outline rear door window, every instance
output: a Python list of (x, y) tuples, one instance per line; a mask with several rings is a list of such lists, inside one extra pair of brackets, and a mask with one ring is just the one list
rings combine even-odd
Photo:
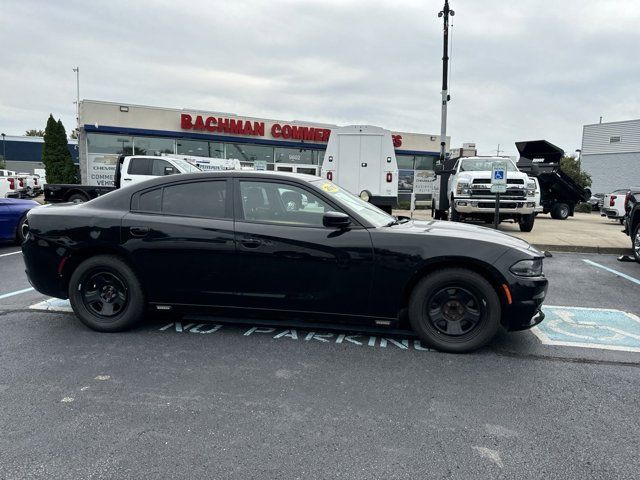
[(227, 218), (226, 212), (227, 184), (227, 180), (221, 180), (217, 181), (203, 181), (179, 184), (165, 187), (162, 198), (162, 213), (166, 214), (214, 218)]
[(153, 159), (152, 171), (151, 174), (155, 176), (161, 176), (173, 174), (178, 173), (176, 168), (172, 164), (165, 160), (161, 159)]
[(143, 158), (132, 158), (129, 162), (127, 173), (133, 175), (151, 175), (152, 169), (152, 163), (153, 159)]

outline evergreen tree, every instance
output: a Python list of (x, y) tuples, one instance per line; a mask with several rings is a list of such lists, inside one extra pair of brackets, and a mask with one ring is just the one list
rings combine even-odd
[(65, 129), (60, 120), (56, 122), (52, 115), (50, 115), (45, 129), (42, 162), (45, 166), (47, 182), (52, 183), (77, 183), (76, 174), (76, 169), (69, 150)]

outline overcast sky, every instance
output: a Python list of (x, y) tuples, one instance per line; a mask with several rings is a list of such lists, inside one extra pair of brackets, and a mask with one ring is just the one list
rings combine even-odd
[[(436, 17), (444, 1), (333, 1), (134, 1), (2, 1), (0, 16), (0, 132), (22, 135), (27, 128), (43, 128), (49, 113), (62, 120), (68, 131), (75, 125), (75, 65), (80, 66), (80, 98), (169, 107), (190, 108), (288, 120), (304, 120), (340, 124), (367, 123), (394, 130), (437, 134), (440, 128), (442, 22)], [(571, 152), (580, 147), (583, 124), (630, 119), (640, 117), (640, 0), (580, 0), (450, 0), (453, 10), (451, 97), (448, 130), (454, 146), (476, 141), (480, 154), (494, 154), (498, 144), (509, 154), (515, 154), (514, 141), (544, 138)]]

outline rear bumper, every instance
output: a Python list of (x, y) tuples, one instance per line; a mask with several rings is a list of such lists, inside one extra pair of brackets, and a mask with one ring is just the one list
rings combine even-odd
[(512, 304), (505, 307), (503, 312), (502, 321), (503, 326), (509, 331), (515, 331), (528, 329), (540, 323), (545, 318), (541, 308), (545, 298), (548, 287), (548, 280), (544, 277), (535, 277), (531, 278), (519, 277), (514, 277), (515, 280), (509, 286), (512, 298)]
[(621, 218), (624, 216), (619, 215), (619, 211), (612, 209), (603, 209), (601, 212), (601, 216), (605, 216), (609, 218), (613, 218), (618, 219), (616, 218)]
[(23, 257), (25, 265), (25, 271), (29, 282), (34, 289), (45, 295), (64, 299), (68, 298), (68, 294), (64, 285), (62, 276), (57, 273), (63, 257), (57, 255), (55, 250), (36, 245), (36, 240), (33, 239), (33, 235), (29, 235), (29, 238), (22, 244)]
[(394, 196), (371, 196), (369, 202), (370, 203), (376, 206), (392, 206), (392, 207), (397, 205), (397, 196), (393, 197)]

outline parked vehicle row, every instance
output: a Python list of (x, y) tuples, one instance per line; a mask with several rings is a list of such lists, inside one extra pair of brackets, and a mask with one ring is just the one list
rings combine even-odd
[(499, 329), (520, 330), (534, 326), (545, 318), (541, 310), (548, 283), (542, 272), (543, 255), (525, 241), (483, 227), (445, 222), (422, 222), (392, 216), (325, 179), (307, 175), (235, 170), (164, 176), (126, 187), (82, 204), (53, 205), (32, 210), (28, 216), (29, 232), (22, 248), (29, 280), (40, 293), (69, 300), (77, 317), (90, 328), (102, 331), (118, 331), (133, 327), (147, 310), (183, 313), (241, 315), (245, 318), (292, 317), (298, 320), (350, 322), (393, 328), (410, 325), (425, 344), (445, 351), (466, 352), (487, 344)]

